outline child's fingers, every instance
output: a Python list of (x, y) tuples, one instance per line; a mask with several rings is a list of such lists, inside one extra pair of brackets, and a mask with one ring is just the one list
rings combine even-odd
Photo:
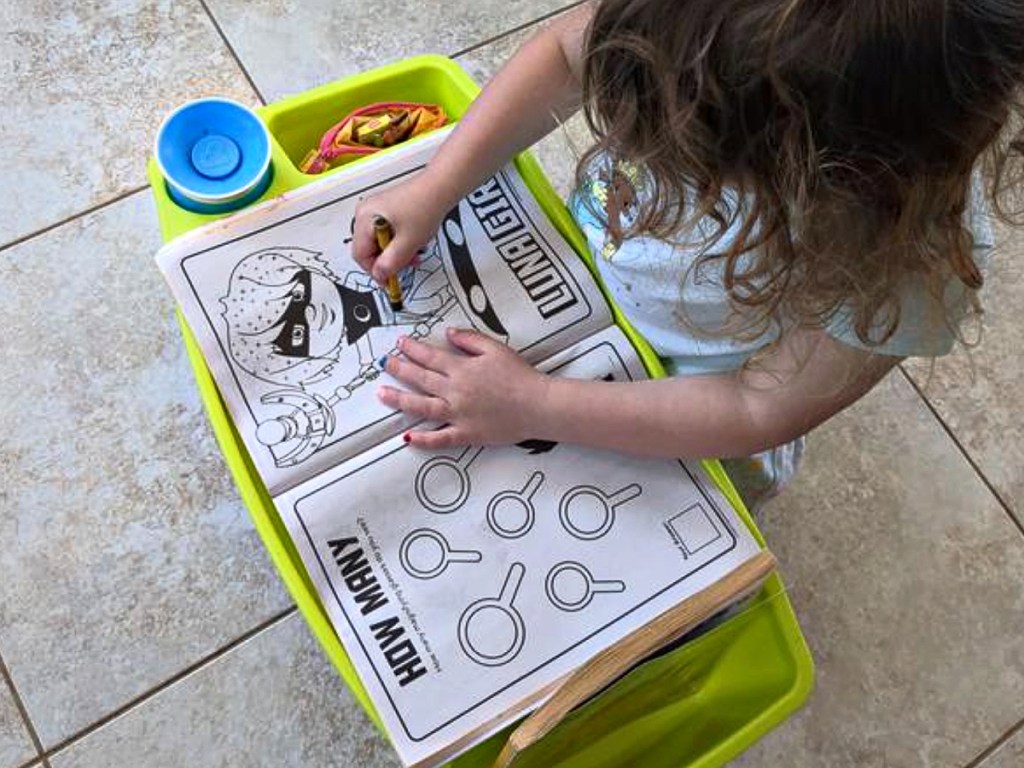
[(390, 277), (409, 264), (415, 254), (416, 247), (406, 242), (404, 238), (397, 237), (374, 259), (371, 273), (378, 282), (383, 283)]
[(382, 385), (378, 390), (378, 397), (383, 404), (408, 415), (433, 421), (447, 421), (450, 417), (450, 411), (447, 402), (443, 399), (427, 395), (400, 390), (396, 388)]
[(400, 381), (430, 395), (441, 395), (446, 379), (440, 374), (408, 360), (403, 360), (396, 357), (389, 357), (386, 363), (386, 371)]
[(355, 217), (352, 244), (352, 255), (358, 266), (366, 272), (371, 273), (377, 256), (378, 250), (370, 216), (360, 210)]
[(496, 349), (505, 349), (504, 345), (476, 331), (450, 328), (447, 331), (447, 337), (450, 343), (457, 348), (472, 355), (481, 355)]
[(426, 431), (412, 431), (405, 433), (404, 438), (413, 447), (432, 450), (464, 446), (469, 442), (456, 427), (448, 426), (436, 430)]
[(441, 374), (446, 373), (452, 358), (452, 354), (438, 347), (407, 337), (401, 337), (398, 343), (398, 347), (405, 357), (421, 366)]

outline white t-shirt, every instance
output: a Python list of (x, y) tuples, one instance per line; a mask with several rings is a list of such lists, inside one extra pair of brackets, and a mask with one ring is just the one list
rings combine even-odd
[[(610, 241), (602, 213), (607, 190), (603, 181), (592, 177), (585, 188), (577, 189), (570, 201), (570, 210), (587, 239), (607, 291), (632, 324), (661, 357), (670, 375), (686, 375), (736, 370), (756, 351), (779, 337), (782, 330), (777, 324), (750, 333), (735, 315), (722, 281), (722, 260), (715, 260), (694, 268), (703, 251), (701, 243), (706, 235), (698, 224), (691, 246), (671, 244), (651, 237), (632, 237), (616, 248)], [(836, 339), (852, 346), (894, 356), (941, 356), (952, 350), (954, 334), (940, 320), (948, 313), (937, 310), (936, 301), (921, 283), (909, 286), (901, 298), (900, 322), (894, 334), (881, 345), (867, 347), (858, 339), (847, 312), (839, 312), (825, 330)], [(969, 225), (975, 237), (976, 261), (983, 264), (993, 245), (992, 229), (985, 210), (979, 183), (975, 183)], [(943, 301), (950, 317), (968, 312), (971, 292), (955, 277), (948, 282)], [(739, 223), (734, 223), (713, 247), (721, 251), (738, 235)], [(748, 331), (726, 337), (712, 332), (729, 327)]]

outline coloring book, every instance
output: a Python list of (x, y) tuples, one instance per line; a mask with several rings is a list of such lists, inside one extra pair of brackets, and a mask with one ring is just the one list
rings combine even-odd
[(381, 382), (400, 387), (378, 365), (403, 334), (443, 345), (445, 327), (470, 327), (501, 341), (550, 375), (618, 381), (648, 378), (638, 352), (615, 324), (607, 301), (587, 266), (553, 226), (513, 166), (502, 169), (450, 211), (414, 266), (402, 272), (404, 308), (392, 311), (386, 295), (351, 259), (351, 225), (357, 203), (422, 168), (448, 133), (442, 130), (258, 206), (189, 233), (164, 247), (156, 258), (200, 347), (240, 435), (401, 760), (409, 766), (437, 766), (540, 705), (574, 669), (674, 606), (729, 574), (759, 553), (756, 540), (697, 462), (633, 458), (605, 451), (535, 440), (508, 447), (473, 447), (432, 453), (410, 448), (400, 437), (414, 422), (380, 404), (374, 391)]

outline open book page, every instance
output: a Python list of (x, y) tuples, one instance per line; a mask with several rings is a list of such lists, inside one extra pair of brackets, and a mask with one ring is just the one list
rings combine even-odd
[(394, 353), (399, 335), (440, 340), (446, 326), (471, 327), (507, 343), (534, 363), (612, 323), (607, 305), (582, 261), (549, 222), (512, 165), (505, 168), (452, 210), (415, 265), (402, 272), (404, 308), (393, 311), (385, 293), (351, 259), (351, 228), (356, 204), (422, 168), (445, 136), (443, 132), (415, 141), (402, 149), (198, 230), (164, 247), (156, 257), (193, 332), (239, 432), (271, 494), (277, 493), (409, 427), (410, 419), (381, 405), (375, 395), (383, 356)]
[[(438, 453), (421, 452), (393, 439), (275, 499), (324, 604), (401, 757), (407, 765), (432, 766), (465, 749), (542, 702), (559, 680), (594, 655), (687, 597), (725, 576), (760, 550), (755, 540), (697, 463), (643, 459), (582, 447), (534, 441), (511, 447), (474, 447)], [(635, 351), (618, 329), (609, 327), (544, 363), (554, 374), (580, 378), (626, 380), (646, 378)]]

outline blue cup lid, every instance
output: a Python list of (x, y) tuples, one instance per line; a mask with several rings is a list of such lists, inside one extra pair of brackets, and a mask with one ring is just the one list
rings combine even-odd
[(242, 156), (241, 151), (236, 143), (229, 137), (219, 134), (211, 134), (202, 137), (194, 144), (191, 153), (191, 161), (194, 168), (200, 175), (210, 179), (220, 179), (230, 176), (239, 166)]
[(271, 154), (269, 133), (257, 115), (242, 105), (226, 99), (208, 98), (187, 103), (168, 115), (157, 134), (155, 155), (162, 174), (169, 184), (180, 196), (200, 203), (215, 204), (237, 199), (245, 195), (266, 179), (269, 173)]

